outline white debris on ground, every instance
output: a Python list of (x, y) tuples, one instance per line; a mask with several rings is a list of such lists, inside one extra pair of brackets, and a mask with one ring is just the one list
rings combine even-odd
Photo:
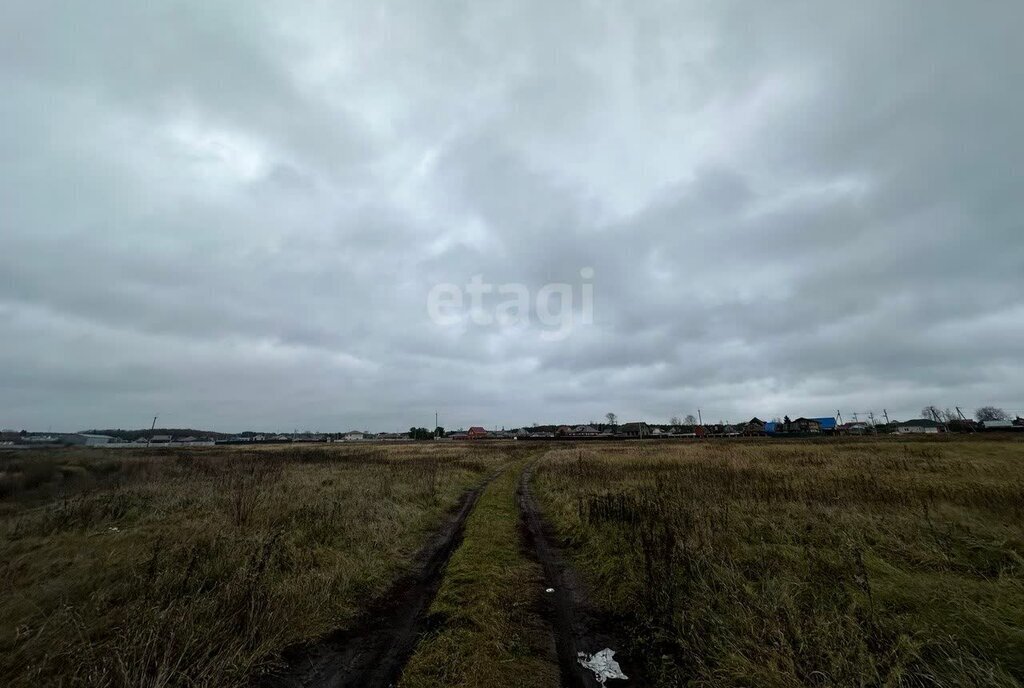
[(544, 591), (547, 593), (549, 593), (549, 594), (554, 592), (554, 588), (548, 588)]
[(621, 671), (620, 665), (613, 659), (615, 652), (607, 648), (589, 656), (583, 652), (578, 652), (578, 660), (582, 666), (594, 672), (599, 683), (603, 686), (608, 679), (625, 679), (629, 678)]

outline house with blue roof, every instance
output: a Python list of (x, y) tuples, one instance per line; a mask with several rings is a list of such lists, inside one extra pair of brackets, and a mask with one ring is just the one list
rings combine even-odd
[(837, 420), (833, 417), (807, 418), (801, 417), (791, 421), (787, 418), (786, 423), (771, 421), (763, 423), (763, 433), (770, 435), (781, 433), (836, 433), (838, 429)]

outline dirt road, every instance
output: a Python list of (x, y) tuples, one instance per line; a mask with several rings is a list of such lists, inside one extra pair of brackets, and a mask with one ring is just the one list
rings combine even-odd
[(480, 496), (496, 475), (463, 496), (457, 509), (448, 516), (442, 527), (418, 554), (413, 569), (401, 579), (366, 612), (353, 628), (331, 634), (313, 644), (290, 649), (283, 655), (287, 666), (260, 681), (260, 688), (388, 688), (396, 683), (423, 630), (427, 611), (440, 586), (445, 567), (452, 554), (461, 544), (465, 523)]
[[(286, 667), (260, 681), (259, 688), (390, 688), (396, 684), (426, 629), (429, 609), (441, 586), (449, 560), (462, 543), (467, 520), (481, 495), (496, 476), (466, 494), (438, 532), (419, 553), (412, 571), (400, 580), (367, 611), (353, 628), (334, 633), (310, 645), (293, 648), (285, 653)], [(538, 592), (541, 611), (554, 639), (561, 687), (566, 688), (600, 688), (594, 674), (579, 663), (578, 652), (591, 655), (607, 647), (617, 651), (616, 659), (630, 681), (611, 680), (607, 685), (644, 686), (622, 640), (610, 631), (611, 623), (592, 612), (579, 581), (568, 566), (553, 534), (546, 527), (530, 488), (534, 464), (530, 464), (513, 483), (519, 519), (518, 530), (522, 555), (539, 563), (545, 581), (543, 589), (552, 588), (552, 593)], [(516, 518), (510, 511), (508, 519)]]

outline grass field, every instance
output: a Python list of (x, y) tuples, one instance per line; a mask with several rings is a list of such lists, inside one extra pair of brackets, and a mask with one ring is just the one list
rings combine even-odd
[(382, 592), (459, 495), (498, 467), (501, 454), (471, 447), (425, 445), (333, 447), (148, 451), (134, 455), (131, 450), (88, 450), (0, 455), (0, 686), (122, 686), (243, 686), (286, 646), (346, 624), (367, 600)]
[(403, 688), (446, 686), (554, 688), (567, 673), (555, 645), (543, 573), (523, 533), (516, 487), (528, 484), (564, 560), (573, 566), (588, 602), (587, 623), (602, 623), (624, 644), (616, 649), (645, 686), (738, 686), (1024, 686), (1024, 442), (1015, 439), (941, 438), (907, 440), (866, 438), (844, 441), (743, 441), (556, 444), (484, 443), (135, 450), (89, 449), (0, 453), (0, 686), (245, 686), (280, 662), (281, 650), (349, 627), (402, 576), (466, 492), (493, 477), (468, 512), (413, 638), (419, 639), (398, 681)]
[(592, 446), (550, 453), (535, 480), (545, 513), (564, 537), (600, 608), (628, 629), (647, 674), (658, 686), (1021, 686), (1024, 679), (1024, 445), (1018, 441), (939, 440), (906, 442), (861, 440), (842, 443), (774, 442)]
[(511, 466), (490, 486), (467, 523), (464, 543), (449, 563), (443, 585), (431, 609), (433, 630), (424, 637), (402, 676), (399, 688), (429, 688), (440, 686), (455, 688), (549, 688), (557, 685), (558, 673), (551, 636), (538, 612), (538, 597), (543, 587), (540, 566), (523, 555), (519, 540), (516, 486), (525, 462), (519, 461)]

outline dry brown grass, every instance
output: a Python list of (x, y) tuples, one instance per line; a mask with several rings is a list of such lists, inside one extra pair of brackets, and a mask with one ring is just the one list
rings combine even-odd
[(368, 600), (382, 592), (464, 490), (498, 467), (500, 454), (467, 446), (422, 444), (379, 448), (368, 445), (262, 449), (78, 450), (0, 455), (0, 684), (7, 686), (239, 686), (268, 666), (283, 647), (345, 625)]
[[(535, 476), (535, 491), (603, 611), (633, 639), (631, 655), (645, 658), (644, 674), (661, 686), (1020, 686), (1024, 680), (1024, 442), (968, 439), (591, 444), (550, 450)], [(383, 592), (462, 492), (507, 461), (544, 448), (489, 445), (423, 445), (123, 451), (86, 450), (0, 455), (0, 686), (240, 686), (265, 669), (284, 646), (346, 625), (369, 600)], [(537, 567), (521, 556), (511, 472), (483, 496), (467, 524), (465, 546), (453, 557), (434, 608), (437, 629), (422, 643), (403, 680), (410, 685), (502, 683), (504, 665), (534, 662), (536, 685), (557, 681), (540, 642), (546, 635), (522, 590), (537, 587)]]
[(1024, 445), (1019, 441), (920, 440), (916, 441), (786, 442), (773, 441), (591, 446), (552, 452), (536, 478), (546, 513), (565, 537), (600, 606), (630, 629), (637, 653), (647, 659), (647, 673), (661, 686), (1020, 686), (1024, 680)]

